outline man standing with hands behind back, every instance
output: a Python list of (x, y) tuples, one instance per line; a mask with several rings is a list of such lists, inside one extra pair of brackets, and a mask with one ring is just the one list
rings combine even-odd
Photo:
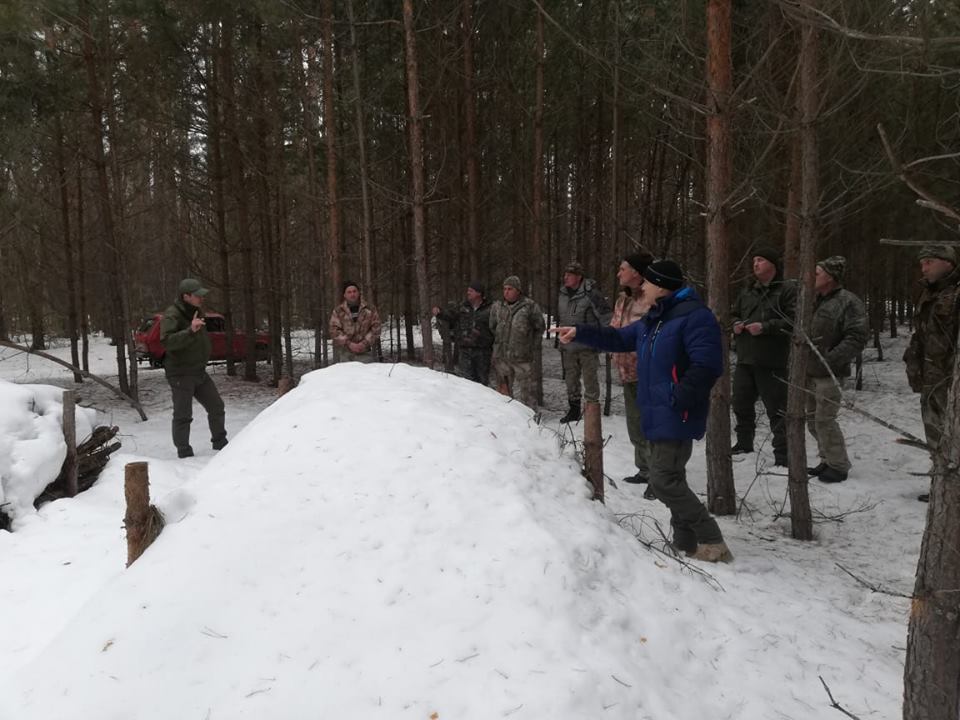
[(173, 395), (172, 437), (179, 458), (193, 457), (194, 453), (190, 443), (190, 428), (192, 421), (192, 402), (195, 397), (207, 412), (213, 450), (219, 450), (227, 445), (224, 404), (214, 383), (205, 370), (211, 351), (211, 342), (206, 328), (202, 305), (208, 290), (196, 279), (186, 278), (178, 285), (179, 298), (165, 312), (161, 322), (160, 340), (166, 351), (164, 358), (164, 370)]

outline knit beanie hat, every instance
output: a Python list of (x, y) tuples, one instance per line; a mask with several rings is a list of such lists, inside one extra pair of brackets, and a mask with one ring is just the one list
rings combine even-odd
[(666, 290), (673, 291), (679, 290), (684, 284), (683, 271), (680, 265), (673, 261), (669, 260), (659, 260), (648, 265), (643, 271), (643, 277), (649, 282)]
[(949, 246), (930, 245), (922, 248), (918, 254), (918, 260), (929, 258), (935, 258), (942, 259), (957, 265), (957, 257), (956, 248)]
[(644, 252), (633, 253), (628, 255), (623, 258), (636, 272), (643, 274), (644, 270), (654, 259), (650, 253), (643, 251)]
[(345, 292), (350, 286), (357, 287), (359, 291), (359, 285), (355, 282), (347, 280), (342, 285), (341, 295)]
[(522, 288), (521, 283), (519, 277), (515, 275), (511, 275), (506, 278), (503, 282), (503, 287), (511, 287), (517, 290), (522, 292)]
[(782, 267), (782, 254), (777, 249), (770, 247), (761, 247), (754, 250), (752, 254), (753, 257), (760, 257), (766, 259), (778, 268)]
[(468, 288), (473, 290), (478, 293), (482, 296), (486, 296), (486, 290), (485, 286), (481, 283), (477, 281), (472, 281), (468, 286)]
[(817, 265), (834, 278), (837, 282), (842, 283), (844, 278), (846, 265), (846, 258), (842, 256), (836, 255), (827, 258), (818, 262)]

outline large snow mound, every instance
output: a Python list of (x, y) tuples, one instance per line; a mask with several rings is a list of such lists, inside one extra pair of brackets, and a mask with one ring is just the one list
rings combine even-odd
[[(0, 379), (0, 505), (6, 513), (16, 519), (34, 511), (33, 502), (58, 475), (66, 455), (66, 444), (63, 437), (62, 422), (62, 388), (45, 385), (16, 384)], [(96, 418), (96, 410), (76, 407), (76, 436), (78, 443), (91, 434)]]

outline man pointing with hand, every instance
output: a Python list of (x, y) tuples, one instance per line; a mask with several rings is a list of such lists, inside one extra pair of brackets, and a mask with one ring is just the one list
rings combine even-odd
[(637, 405), (640, 409), (643, 434), (649, 442), (649, 488), (671, 511), (672, 544), (675, 549), (696, 559), (711, 562), (730, 562), (733, 557), (715, 520), (687, 484), (685, 467), (692, 453), (693, 440), (702, 438), (705, 432), (710, 390), (723, 371), (723, 356), (720, 327), (714, 315), (685, 281), (682, 268), (671, 260), (658, 260), (647, 265), (642, 272), (644, 281), (639, 290), (641, 300), (652, 307), (644, 317), (622, 328), (600, 327), (585, 324), (555, 329), (562, 343), (577, 342), (609, 352), (635, 352), (637, 359)]
[(178, 285), (179, 298), (165, 311), (161, 324), (160, 340), (165, 348), (164, 367), (167, 380), (172, 389), (173, 405), (172, 438), (179, 458), (192, 457), (194, 453), (190, 443), (193, 398), (197, 399), (207, 412), (213, 450), (219, 450), (227, 445), (224, 404), (213, 381), (205, 371), (211, 352), (211, 343), (205, 324), (203, 302), (208, 290), (196, 279), (186, 278)]

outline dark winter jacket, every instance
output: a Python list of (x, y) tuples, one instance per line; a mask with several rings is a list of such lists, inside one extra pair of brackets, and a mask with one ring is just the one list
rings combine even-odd
[(465, 301), (457, 308), (452, 307), (442, 310), (437, 316), (438, 321), (446, 324), (454, 333), (454, 341), (458, 343), (460, 349), (491, 350), (493, 346), (494, 336), (490, 328), (490, 321), (491, 303), (485, 300), (476, 309), (469, 301)]
[(763, 327), (761, 334), (754, 336), (745, 331), (734, 337), (738, 363), (774, 368), (787, 368), (798, 290), (796, 281), (780, 279), (779, 274), (766, 286), (756, 281), (741, 290), (732, 308), (731, 317), (734, 323), (741, 322), (746, 324), (761, 322)]
[(692, 288), (686, 287), (662, 299), (640, 320), (620, 329), (578, 324), (576, 338), (583, 343), (608, 352), (637, 352), (637, 405), (641, 410), (643, 433), (651, 441), (702, 439), (706, 429), (710, 390), (723, 371), (723, 354), (720, 327), (713, 313), (703, 303)]
[(960, 308), (960, 267), (945, 277), (925, 287), (915, 306), (914, 333), (904, 356), (908, 380), (912, 390), (916, 392), (929, 393), (948, 388), (952, 374)]
[[(868, 327), (865, 308), (863, 302), (851, 292), (843, 288), (837, 288), (826, 295), (818, 295), (815, 301), (810, 336), (819, 353), (837, 378), (850, 376), (850, 363), (865, 347), (868, 337)], [(810, 350), (806, 374), (810, 377), (828, 377), (829, 373), (820, 359)]]
[[(558, 325), (563, 326), (569, 326), (585, 324), (591, 324), (597, 326), (609, 326), (612, 316), (612, 310), (609, 304), (592, 279), (584, 278), (578, 287), (572, 289), (562, 286), (559, 291), (558, 304)], [(561, 351), (571, 352), (588, 350), (587, 346), (577, 342), (561, 345)]]
[(167, 308), (161, 321), (160, 340), (166, 351), (164, 358), (164, 368), (167, 376), (198, 375), (203, 374), (211, 353), (211, 341), (205, 325), (196, 332), (191, 331), (191, 322), (195, 315), (204, 318), (203, 309), (185, 303), (181, 298)]
[(537, 303), (524, 295), (514, 303), (510, 304), (504, 301), (499, 301), (492, 306), (490, 317), (490, 326), (495, 338), (493, 358), (503, 362), (520, 363), (533, 361), (535, 349), (545, 328), (545, 324), (542, 311)]

